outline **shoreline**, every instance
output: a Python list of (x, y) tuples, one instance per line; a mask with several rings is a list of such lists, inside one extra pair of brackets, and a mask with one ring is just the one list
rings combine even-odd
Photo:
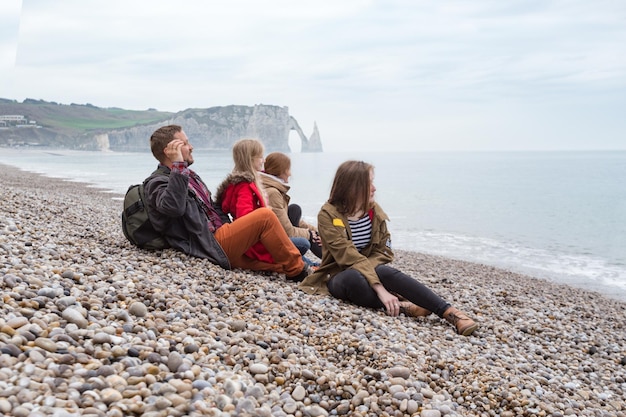
[[(62, 408), (66, 415), (203, 415), (373, 415), (401, 413), (418, 416), (543, 415), (626, 415), (626, 303), (593, 292), (484, 265), (399, 250), (393, 265), (417, 278), (478, 321), (481, 326), (472, 337), (457, 336), (451, 326), (433, 315), (426, 318), (389, 317), (381, 312), (353, 306), (331, 298), (307, 295), (282, 277), (236, 270), (230, 271), (174, 251), (148, 252), (134, 248), (124, 239), (120, 225), (121, 202), (113, 194), (75, 182), (41, 176), (0, 164), (2, 191), (0, 218), (0, 286), (3, 298), (0, 317), (0, 412), (6, 415), (50, 414)], [(52, 376), (58, 384), (46, 383)]]
[[(626, 303), (626, 259), (614, 253), (622, 239), (617, 229), (607, 233), (600, 233), (604, 226), (596, 230), (570, 236), (573, 241), (572, 245), (561, 239), (563, 231), (558, 227), (554, 231), (555, 237), (531, 231), (525, 237), (505, 232), (507, 226), (502, 225), (493, 229), (488, 225), (472, 232), (451, 220), (450, 228), (433, 218), (416, 228), (414, 222), (421, 220), (407, 220), (407, 213), (386, 198), (392, 216), (389, 226), (392, 231), (394, 249), (430, 254), (469, 262), (489, 265), (534, 277), (598, 292)], [(11, 157), (11, 152), (0, 157), (0, 162), (20, 168), (25, 167), (35, 173), (53, 177), (67, 177), (68, 179), (92, 183), (97, 187), (109, 189), (111, 193), (124, 193), (130, 183), (137, 183), (144, 179), (146, 174), (154, 169), (154, 157), (148, 152), (143, 152), (144, 158), (130, 160), (126, 158), (110, 161), (106, 158), (94, 157), (91, 152), (77, 151), (76, 157), (68, 158), (44, 157), (44, 165), (38, 165), (39, 158), (28, 152)], [(327, 192), (318, 189), (303, 196), (296, 191), (310, 189), (304, 180), (304, 186), (295, 184), (293, 199), (302, 203), (309, 220), (315, 223), (317, 211), (322, 202), (312, 203), (312, 195)], [(201, 175), (214, 183), (223, 179), (223, 175), (210, 170)], [(226, 154), (225, 160), (212, 161), (210, 166), (222, 166), (226, 173), (232, 158)], [(598, 241), (582, 248), (580, 242), (588, 240), (592, 242), (602, 234), (604, 243), (598, 246)], [(121, 172), (109, 172), (110, 166), (127, 167)], [(93, 165), (79, 162), (76, 158), (93, 161)], [(609, 244), (606, 239), (616, 233)], [(568, 230), (577, 229), (577, 225), (572, 225)], [(616, 215), (613, 221), (618, 221), (620, 216)], [(419, 209), (427, 210), (427, 204)], [(549, 249), (544, 246), (550, 241)], [(67, 162), (71, 167), (65, 169)], [(599, 211), (592, 218), (603, 212)], [(82, 171), (77, 170), (82, 165)]]

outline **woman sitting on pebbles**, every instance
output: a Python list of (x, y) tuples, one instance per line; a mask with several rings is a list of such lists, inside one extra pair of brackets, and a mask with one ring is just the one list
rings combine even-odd
[(261, 174), (260, 178), (267, 196), (267, 202), (278, 218), (285, 231), (295, 245), (300, 251), (303, 256), (303, 260), (311, 265), (318, 266), (304, 256), (310, 250), (318, 259), (322, 257), (321, 241), (316, 227), (302, 220), (302, 209), (296, 204), (289, 204), (290, 200), (288, 193), (290, 189), (289, 180), (291, 173), (291, 158), (282, 152), (272, 152), (265, 157), (264, 170)]
[(299, 284), (303, 291), (313, 294), (328, 294), (364, 307), (379, 308), (384, 307), (389, 315), (396, 316), (401, 312), (413, 317), (426, 316), (433, 312), (453, 324), (459, 334), (466, 336), (471, 334), (479, 327), (474, 321), (448, 303), (419, 281), (388, 265), (393, 259), (390, 234), (386, 224), (387, 216), (374, 200), (374, 166), (361, 161), (345, 161), (337, 169), (328, 200), (318, 213), (318, 230), (322, 240), (323, 254), (320, 268)]

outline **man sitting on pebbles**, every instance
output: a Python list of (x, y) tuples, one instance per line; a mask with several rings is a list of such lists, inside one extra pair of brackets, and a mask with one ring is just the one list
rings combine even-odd
[[(291, 280), (300, 281), (306, 277), (310, 270), (304, 263), (298, 250), (287, 236), (278, 219), (270, 208), (260, 208), (230, 223), (214, 205), (208, 188), (196, 173), (188, 167), (194, 162), (192, 154), (193, 148), (181, 127), (177, 125), (169, 125), (157, 129), (150, 138), (151, 151), (159, 163), (159, 169), (152, 174), (145, 183), (145, 194), (149, 210), (149, 218), (154, 228), (163, 235), (171, 247), (193, 256), (205, 258), (226, 269), (236, 268), (283, 273)], [(274, 263), (261, 262), (247, 257), (244, 253), (257, 242), (261, 242), (271, 254)]]

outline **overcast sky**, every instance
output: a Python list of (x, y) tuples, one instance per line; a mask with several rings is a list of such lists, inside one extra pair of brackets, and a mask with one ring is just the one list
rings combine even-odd
[(0, 97), (22, 101), (27, 98), (139, 110), (150, 108), (169, 111), (218, 106), (268, 104), (288, 107), (308, 137), (316, 121), (325, 150), (497, 150), (626, 149), (626, 0), (490, 0), (458, 1), (384, 0), (319, 0), (308, 2), (268, 0), (195, 1), (135, 0), (1, 0), (0, 5)]

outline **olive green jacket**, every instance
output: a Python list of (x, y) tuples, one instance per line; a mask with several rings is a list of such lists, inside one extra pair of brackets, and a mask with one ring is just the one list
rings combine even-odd
[(318, 270), (304, 279), (299, 285), (300, 289), (311, 294), (328, 294), (327, 282), (335, 275), (347, 269), (354, 269), (360, 272), (372, 286), (380, 282), (375, 270), (377, 266), (391, 262), (394, 256), (391, 247), (391, 240), (386, 221), (390, 219), (376, 202), (370, 212), (372, 220), (372, 234), (370, 244), (359, 252), (352, 242), (352, 236), (347, 217), (339, 213), (335, 206), (327, 202), (322, 207), (318, 215), (318, 231), (322, 240), (322, 250), (323, 254), (321, 264)]

